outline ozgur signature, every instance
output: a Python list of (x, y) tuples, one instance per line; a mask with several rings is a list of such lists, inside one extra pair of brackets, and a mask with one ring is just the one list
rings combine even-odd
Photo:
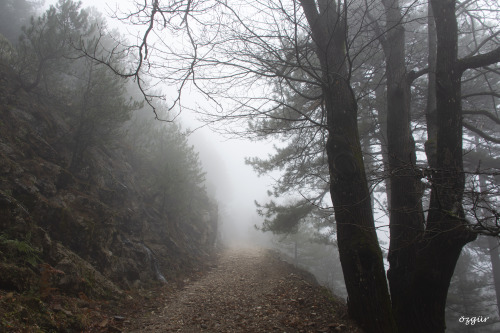
[(460, 324), (461, 323), (463, 323), (466, 325), (474, 325), (477, 323), (485, 323), (489, 318), (490, 317), (476, 316), (469, 317), (463, 316), (462, 315), (459, 319)]

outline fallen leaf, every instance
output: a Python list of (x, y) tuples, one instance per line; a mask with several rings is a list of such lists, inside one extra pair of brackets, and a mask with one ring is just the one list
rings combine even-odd
[(99, 326), (103, 328), (107, 326), (109, 322), (108, 318), (104, 318), (99, 324)]

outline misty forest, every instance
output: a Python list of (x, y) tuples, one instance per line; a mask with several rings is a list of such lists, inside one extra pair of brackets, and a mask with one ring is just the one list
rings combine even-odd
[(494, 0), (122, 0), (0, 0), (0, 332), (498, 332), (500, 328), (500, 136), (500, 5)]

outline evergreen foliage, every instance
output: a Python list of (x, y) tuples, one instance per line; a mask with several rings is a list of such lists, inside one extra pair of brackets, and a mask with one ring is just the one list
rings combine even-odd
[[(500, 326), (500, 320), (496, 303), (495, 291), (491, 288), (492, 283), (491, 265), (488, 260), (487, 249), (484, 248), (485, 239), (482, 236), (478, 241), (465, 247), (457, 263), (448, 294), (447, 305), (447, 317), (448, 331), (453, 332), (496, 332)], [(460, 320), (461, 316), (468, 317), (474, 317), (481, 316), (488, 319), (483, 323), (478, 323), (474, 325), (465, 325)]]
[(35, 268), (40, 260), (39, 258), (40, 252), (39, 250), (33, 247), (29, 240), (29, 236), (28, 234), (25, 240), (21, 240), (9, 237), (9, 236), (3, 233), (0, 236), (0, 260), (5, 261), (8, 257), (12, 262), (14, 258), (20, 265), (24, 265), (28, 264)]
[(135, 113), (133, 120), (127, 126), (127, 141), (134, 157), (134, 165), (141, 174), (144, 180), (144, 184), (149, 190), (154, 205), (160, 213), (183, 220), (200, 220), (205, 213), (210, 212), (214, 209), (214, 204), (208, 196), (204, 185), (205, 175), (198, 154), (188, 140), (187, 131), (182, 130), (181, 126), (173, 122), (160, 122), (152, 118), (146, 119), (140, 115), (148, 111), (144, 109)]
[(72, 128), (73, 144), (73, 154), (70, 169), (74, 170), (82, 161), (85, 151), (89, 148), (101, 145), (112, 145), (123, 137), (122, 125), (130, 118), (132, 111), (138, 109), (142, 104), (126, 97), (127, 92), (125, 80), (116, 76), (108, 69), (102, 66), (97, 66), (84, 58), (79, 61), (87, 63), (87, 66), (82, 66), (79, 78), (75, 83), (75, 89), (72, 94), (75, 102), (69, 107), (71, 111), (69, 119)]
[[(65, 132), (58, 139), (72, 151), (66, 159), (66, 167), (70, 174), (64, 173), (60, 180), (62, 185), (73, 176), (88, 182), (100, 168), (93, 159), (92, 150), (99, 149), (108, 152), (114, 150), (125, 153), (138, 175), (154, 209), (165, 218), (165, 230), (169, 229), (168, 223), (185, 224), (216, 222), (216, 205), (208, 196), (204, 186), (205, 176), (198, 155), (188, 141), (187, 133), (175, 122), (161, 122), (149, 117), (150, 113), (136, 97), (142, 95), (138, 88), (125, 78), (116, 75), (109, 67), (94, 61), (84, 55), (81, 49), (83, 44), (92, 46), (95, 53), (106, 57), (106, 48), (121, 37), (115, 31), (113, 36), (96, 29), (106, 27), (106, 22), (98, 12), (81, 8), (81, 3), (70, 0), (60, 0), (39, 17), (32, 17), (22, 29), (22, 35), (17, 45), (4, 39), (0, 40), (0, 61), (17, 73), (20, 84), (18, 88), (38, 95), (41, 102), (51, 106), (54, 113), (66, 123)], [(112, 58), (112, 66), (120, 68), (129, 60), (125, 52)], [(0, 33), (9, 33), (0, 24)], [(169, 108), (163, 103), (158, 110)], [(2, 244), (12, 244), (1, 238)]]
[[(53, 78), (55, 74), (62, 72), (71, 66), (71, 60), (78, 57), (75, 47), (81, 39), (85, 38), (91, 31), (88, 14), (85, 10), (80, 9), (80, 3), (76, 3), (70, 0), (59, 0), (56, 6), (52, 6), (41, 16), (37, 18), (32, 17), (29, 25), (22, 27), (23, 33), (20, 38), (17, 52), (18, 58), (17, 62), (13, 66), (18, 72), (21, 80), (23, 89), (29, 91), (33, 89), (46, 79)], [(50, 81), (45, 81), (46, 86), (50, 84)]]
[(21, 33), (21, 27), (29, 23), (31, 16), (35, 15), (36, 11), (44, 1), (15, 0), (0, 0), (0, 28), (1, 34), (5, 36), (11, 43), (16, 43)]

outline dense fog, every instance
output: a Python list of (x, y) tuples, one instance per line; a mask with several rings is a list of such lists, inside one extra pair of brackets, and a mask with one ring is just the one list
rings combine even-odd
[[(51, 110), (54, 121), (61, 128), (54, 145), (60, 145), (57, 187), (114, 193), (99, 201), (114, 207), (119, 193), (137, 193), (127, 208), (145, 223), (123, 227), (123, 235), (142, 235), (136, 239), (120, 238), (149, 263), (150, 277), (166, 283), (171, 277), (160, 272), (168, 266), (180, 265), (181, 259), (161, 262), (171, 254), (184, 252), (195, 261), (215, 248), (218, 252), (228, 248), (273, 249), (282, 259), (313, 274), (319, 282), (348, 303), (350, 317), (365, 328), (377, 323), (374, 332), (415, 330), (459, 332), (495, 332), (500, 328), (499, 174), (500, 43), (498, 25), (500, 7), (492, 1), (419, 1), (237, 1), (229, 3), (204, 0), (151, 2), (83, 0), (81, 6), (69, 0), (38, 2), (1, 0), (5, 23), (0, 25), (0, 54), (7, 78), (18, 85), (12, 95), (21, 91)], [(122, 283), (128, 287), (140, 285), (140, 273)], [(14, 185), (5, 186), (1, 193), (17, 194)], [(5, 12), (22, 16), (10, 24)], [(17, 122), (33, 117), (12, 113)], [(13, 240), (2, 233), (2, 245)], [(101, 251), (113, 258), (111, 247)]]

